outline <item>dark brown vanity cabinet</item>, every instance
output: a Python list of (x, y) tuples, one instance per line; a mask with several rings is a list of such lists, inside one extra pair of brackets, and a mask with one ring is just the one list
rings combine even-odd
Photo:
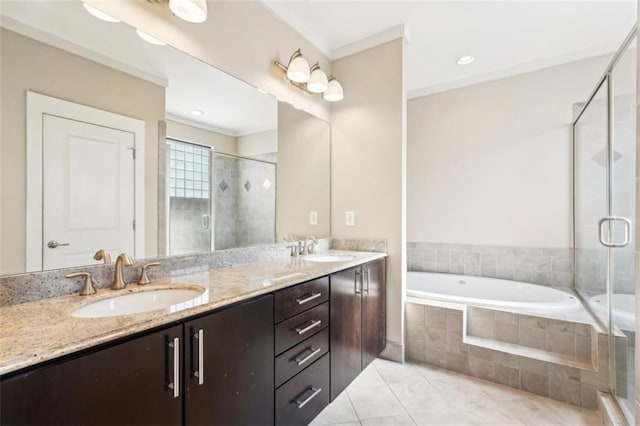
[(322, 277), (275, 293), (276, 310), (275, 337), (276, 358), (275, 363), (276, 388), (275, 393), (275, 421), (277, 425), (306, 425), (328, 405), (330, 396), (329, 331), (329, 277)]
[[(180, 343), (182, 339), (182, 326), (179, 325), (129, 340), (88, 354), (43, 366), (34, 368), (2, 380), (0, 388), (0, 425), (182, 425), (183, 404), (179, 387), (174, 391), (173, 386), (180, 381)], [(174, 341), (178, 342), (177, 355), (174, 355)]]
[(272, 425), (274, 421), (274, 402), (273, 398), (274, 376), (273, 358), (274, 354), (274, 333), (273, 324), (274, 312), (273, 295), (267, 295), (255, 300), (206, 316), (185, 323), (185, 397), (184, 412), (186, 425)]
[(330, 298), (331, 342), (331, 400), (335, 399), (385, 347), (386, 341), (386, 263), (384, 258), (370, 263), (330, 275), (331, 294)]
[(0, 386), (0, 425), (9, 425), (271, 425), (274, 421), (274, 378), (273, 295), (267, 295), (165, 329), (134, 338), (82, 355), (31, 369), (2, 379)]

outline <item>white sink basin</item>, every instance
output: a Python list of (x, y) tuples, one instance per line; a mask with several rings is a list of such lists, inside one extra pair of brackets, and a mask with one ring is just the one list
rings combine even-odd
[(182, 304), (202, 296), (204, 292), (204, 288), (197, 289), (191, 288), (185, 289), (175, 288), (173, 289), (167, 289), (136, 292), (94, 302), (78, 309), (72, 312), (72, 317), (85, 318), (92, 318), (109, 317), (134, 314), (169, 308)]
[(338, 262), (349, 261), (355, 259), (355, 256), (351, 255), (312, 255), (304, 258), (305, 261), (312, 262), (326, 263), (333, 262)]

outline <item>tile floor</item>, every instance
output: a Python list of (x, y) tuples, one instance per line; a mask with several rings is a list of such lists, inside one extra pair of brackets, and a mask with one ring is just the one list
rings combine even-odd
[(371, 425), (401, 426), (406, 425), (507, 425), (511, 426), (526, 425), (538, 426), (551, 425), (601, 425), (599, 413), (508, 387), (477, 379), (427, 365), (403, 364), (377, 359), (332, 403), (314, 419), (311, 426), (338, 425), (344, 426)]

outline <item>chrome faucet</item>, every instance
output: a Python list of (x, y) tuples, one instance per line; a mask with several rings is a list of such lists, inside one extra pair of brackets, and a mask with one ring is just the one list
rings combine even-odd
[[(307, 237), (310, 241), (307, 244), (307, 248), (306, 250), (307, 254), (314, 254), (315, 252), (315, 245), (318, 244), (318, 239), (315, 237), (311, 235)], [(306, 239), (305, 242), (307, 241)]]
[(117, 290), (124, 289), (127, 285), (124, 280), (122, 274), (122, 268), (124, 263), (124, 266), (129, 266), (133, 265), (133, 261), (129, 255), (125, 253), (121, 253), (117, 258), (115, 263), (115, 267), (114, 282), (111, 288), (113, 290)]
[(110, 264), (111, 262), (111, 257), (109, 252), (104, 249), (99, 249), (94, 255), (94, 259), (98, 261), (102, 260), (105, 264)]

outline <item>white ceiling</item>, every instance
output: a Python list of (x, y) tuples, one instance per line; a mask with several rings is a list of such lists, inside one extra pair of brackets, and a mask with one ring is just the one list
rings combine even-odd
[[(152, 45), (140, 39), (132, 28), (122, 23), (109, 23), (101, 21), (87, 13), (79, 0), (12, 1), (0, 0), (2, 21), (2, 26), (55, 46), (156, 83), (166, 85), (166, 117), (236, 136), (274, 128), (277, 126), (277, 100), (271, 96), (261, 93), (254, 87), (171, 47)], [(204, 116), (197, 117), (191, 114), (192, 109), (204, 111)]]
[[(622, 42), (636, 20), (636, 0), (572, 1), (549, 0), (459, 1), (374, 1), (368, 0), (346, 1), (324, 0), (262, 0), (279, 16), (334, 59), (344, 52), (353, 50), (344, 47), (351, 44), (367, 46), (357, 42), (403, 24), (409, 40), (405, 53), (406, 88), (410, 97), (417, 96), (516, 74), (615, 51)], [(456, 58), (471, 54), (477, 58), (471, 65), (461, 66), (456, 64)]]

